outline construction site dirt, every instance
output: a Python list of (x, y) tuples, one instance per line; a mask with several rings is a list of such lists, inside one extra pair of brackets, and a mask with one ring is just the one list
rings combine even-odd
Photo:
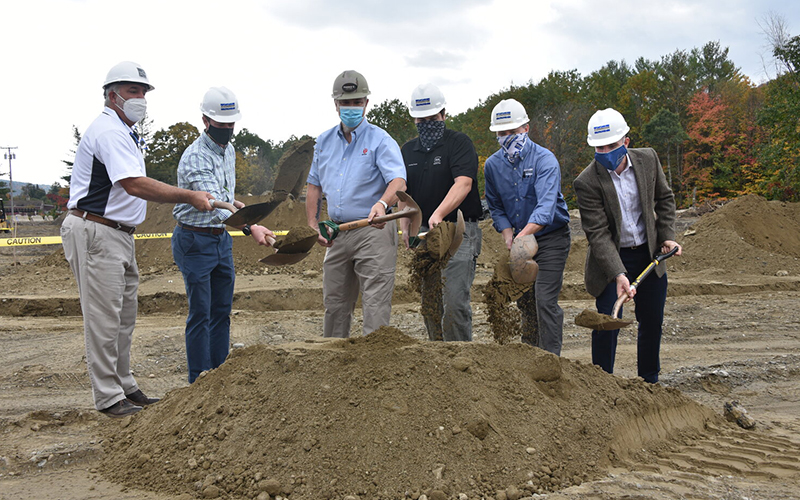
[[(187, 308), (182, 277), (173, 262), (168, 237), (136, 241), (140, 277), (138, 322), (133, 341), (132, 366), (143, 392), (164, 399), (134, 416), (115, 421), (94, 410), (85, 362), (80, 305), (75, 281), (58, 244), (0, 248), (0, 499), (319, 499), (604, 499), (609, 498), (798, 499), (800, 472), (800, 207), (747, 195), (709, 212), (683, 211), (678, 216), (678, 239), (685, 253), (667, 260), (669, 281), (659, 385), (648, 385), (636, 377), (636, 323), (621, 330), (614, 376), (591, 364), (591, 332), (574, 324), (575, 316), (595, 305), (582, 286), (586, 244), (576, 212), (572, 214), (573, 241), (560, 302), (565, 314), (562, 358), (526, 345), (513, 335), (498, 343), (483, 295), (506, 248), (488, 220), (481, 222), (483, 241), (472, 293), (473, 343), (427, 341), (418, 292), (411, 283), (414, 252), (399, 248), (391, 325), (362, 338), (359, 303), (349, 340), (322, 340), (322, 247), (317, 244), (301, 262), (288, 266), (266, 266), (258, 260), (273, 252), (242, 236), (233, 239), (237, 277), (231, 327), (232, 353), (225, 363), (188, 386), (183, 335)], [(305, 225), (305, 206), (290, 196), (261, 223), (276, 231)], [(147, 220), (136, 232), (169, 234), (174, 226), (170, 205), (149, 204)], [(16, 238), (58, 236), (60, 221), (18, 221)], [(725, 404), (745, 409), (756, 426), (748, 430), (725, 418)], [(267, 200), (263, 197), (246, 197), (247, 205)], [(633, 305), (626, 304), (625, 317), (633, 318)], [(517, 307), (508, 300), (508, 316)]]

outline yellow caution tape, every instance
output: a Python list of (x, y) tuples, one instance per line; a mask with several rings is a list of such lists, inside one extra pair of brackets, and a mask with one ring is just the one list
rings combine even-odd
[[(22, 237), (0, 238), (0, 247), (16, 247), (25, 246), (48, 245), (61, 244), (62, 240), (60, 236), (44, 236), (40, 237)], [(171, 238), (172, 233), (142, 233), (133, 235), (136, 240), (157, 239), (162, 239)], [(276, 236), (282, 236), (288, 234), (287, 230), (273, 231)], [(242, 231), (229, 231), (230, 236), (243, 236)]]

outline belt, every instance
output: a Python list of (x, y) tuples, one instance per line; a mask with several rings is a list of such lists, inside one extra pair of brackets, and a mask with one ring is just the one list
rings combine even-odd
[(135, 233), (136, 227), (124, 225), (120, 223), (85, 211), (76, 209), (69, 209), (69, 214), (94, 222), (119, 230), (131, 235)]
[(628, 247), (622, 247), (621, 250), (637, 250), (644, 247), (644, 244), (640, 245), (639, 245)]
[(177, 225), (182, 228), (190, 231), (203, 233), (215, 235), (219, 235), (225, 232), (225, 228), (211, 227), (201, 227), (188, 225), (178, 222)]

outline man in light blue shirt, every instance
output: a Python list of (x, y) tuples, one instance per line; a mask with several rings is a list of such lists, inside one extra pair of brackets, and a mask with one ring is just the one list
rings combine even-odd
[[(225, 87), (212, 87), (205, 95), (201, 108), (205, 131), (183, 152), (178, 169), (178, 183), (181, 188), (207, 191), (213, 195), (212, 206), (216, 208), (209, 212), (202, 212), (185, 203), (178, 203), (172, 212), (177, 222), (171, 241), (174, 260), (183, 274), (189, 307), (185, 335), (189, 383), (194, 382), (201, 372), (218, 367), (224, 362), (229, 352), (230, 318), (234, 290), (235, 274), (232, 252), (232, 238), (221, 221), (230, 216), (230, 211), (215, 207), (215, 201), (231, 203), (238, 209), (245, 205), (234, 198), (235, 186), (235, 150), (229, 142), (233, 134), (234, 125), (241, 117), (238, 101), (233, 93)], [(253, 224), (244, 226), (241, 230), (262, 245), (270, 245), (275, 235), (267, 228)]]
[[(347, 70), (336, 77), (332, 97), (341, 122), (317, 137), (313, 161), (307, 180), (306, 212), (309, 226), (317, 230), (322, 208), (322, 198), (326, 198), (329, 218), (337, 223), (382, 216), (397, 200), (396, 192), (406, 189), (405, 167), (398, 144), (383, 130), (367, 121), (364, 114), (370, 92), (365, 78), (358, 72)], [(340, 233), (333, 242), (319, 235), (319, 244), (327, 248), (323, 266), (324, 337), (349, 338), (353, 311), (360, 290), (362, 297), (364, 335), (389, 324), (397, 251), (397, 227), (395, 220)]]
[(523, 106), (513, 98), (499, 102), (493, 109), (490, 130), (496, 132), (501, 148), (485, 162), (485, 193), (495, 228), (501, 234), (509, 250), (514, 239), (531, 234), (535, 235), (538, 245), (538, 251), (534, 258), (540, 268), (533, 289), (526, 292), (516, 303), (522, 313), (523, 341), (560, 356), (563, 331), (563, 311), (558, 304), (558, 297), (562, 286), (564, 269), (571, 244), (568, 209), (560, 189), (561, 177), (559, 164), (553, 153), (528, 139), (529, 119)]

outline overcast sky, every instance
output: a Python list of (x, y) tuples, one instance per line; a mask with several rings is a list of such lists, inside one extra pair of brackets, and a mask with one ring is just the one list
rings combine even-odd
[[(617, 0), (605, 2), (586, 0), (354, 0), (339, 2), (328, 0), (138, 0), (130, 3), (101, 0), (5, 0), (0, 7), (0, 86), (4, 100), (0, 117), (0, 146), (18, 146), (12, 172), (15, 181), (51, 184), (67, 173), (64, 161), (73, 147), (72, 124), (84, 131), (103, 109), (102, 84), (110, 67), (123, 60), (137, 61), (145, 70), (155, 90), (147, 95), (149, 113), (157, 130), (185, 120), (201, 128), (199, 104), (209, 86), (226, 86), (237, 94), (244, 118), (236, 124), (274, 142), (305, 134), (315, 136), (339, 122), (330, 96), (333, 79), (344, 69), (354, 69), (365, 75), (371, 89), (370, 106), (394, 97), (407, 102), (413, 89), (420, 83), (433, 82), (443, 89), (451, 115), (478, 105), (479, 100), (510, 86), (537, 82), (550, 71), (576, 69), (585, 76), (612, 59), (633, 63), (640, 56), (653, 60), (679, 49), (688, 50), (718, 40), (741, 71), (757, 84), (774, 75), (764, 65), (771, 58), (759, 23), (771, 12), (784, 17), (792, 35), (800, 34), (800, 3), (792, 0)], [(8, 161), (0, 157), (0, 173), (8, 174)]]

